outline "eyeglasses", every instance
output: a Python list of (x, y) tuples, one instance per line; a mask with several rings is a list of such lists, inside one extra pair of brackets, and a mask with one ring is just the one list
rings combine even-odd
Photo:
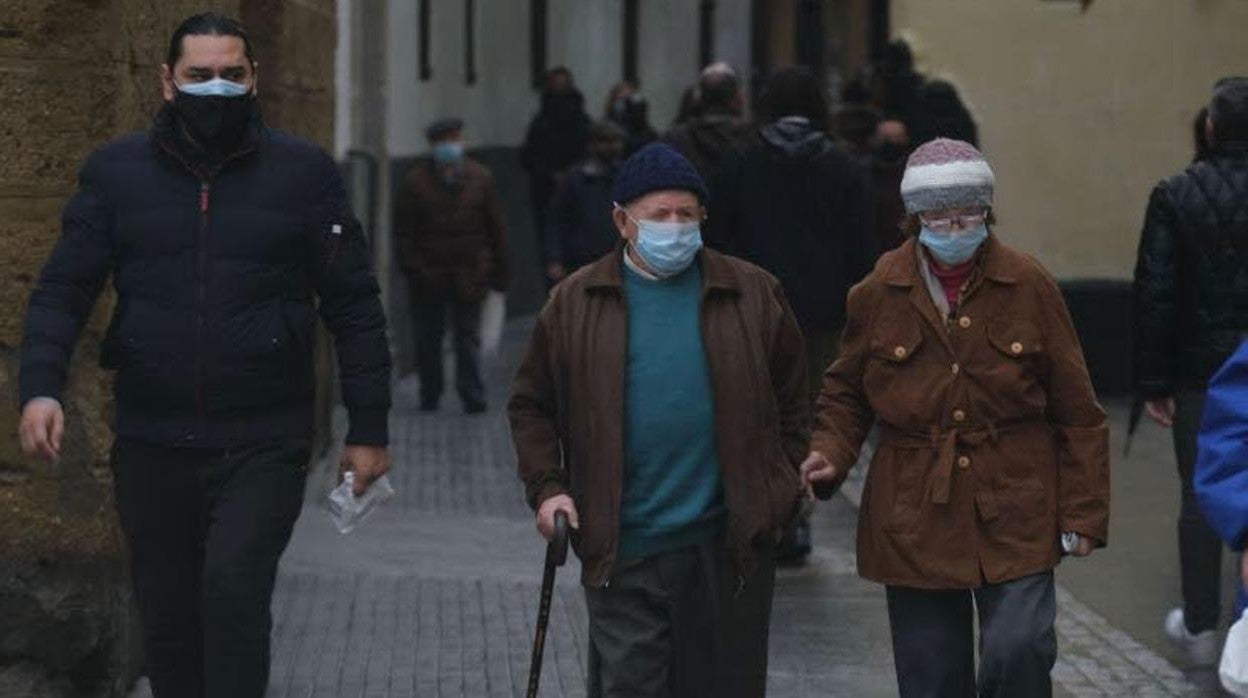
[(920, 220), (924, 226), (933, 232), (943, 234), (948, 234), (956, 228), (963, 231), (972, 229), (981, 225), (985, 222), (989, 212), (985, 209), (977, 213), (931, 218), (920, 216)]

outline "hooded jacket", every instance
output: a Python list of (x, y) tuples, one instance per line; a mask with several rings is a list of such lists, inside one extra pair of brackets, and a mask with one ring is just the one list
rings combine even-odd
[(828, 135), (816, 129), (803, 117), (788, 117), (761, 127), (746, 150), (727, 159), (719, 179), (712, 186), (712, 199), (708, 217), (708, 242), (714, 247), (757, 264), (779, 278), (804, 331), (835, 330), (845, 322), (845, 297), (850, 287), (869, 272), (876, 257), (870, 173), (835, 146)]

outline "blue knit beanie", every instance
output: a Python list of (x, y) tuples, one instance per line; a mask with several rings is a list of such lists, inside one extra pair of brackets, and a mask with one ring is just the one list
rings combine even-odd
[(627, 159), (619, 169), (612, 191), (613, 201), (625, 205), (653, 191), (668, 190), (685, 190), (697, 195), (701, 203), (706, 204), (709, 198), (708, 191), (704, 182), (690, 161), (669, 145), (655, 141), (641, 149)]

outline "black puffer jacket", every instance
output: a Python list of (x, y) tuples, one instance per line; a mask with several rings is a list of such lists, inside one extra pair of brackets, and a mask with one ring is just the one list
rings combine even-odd
[(1140, 243), (1134, 281), (1135, 368), (1137, 392), (1145, 399), (1172, 396), (1177, 386), (1201, 387), (1237, 347), (1248, 326), (1248, 143), (1223, 146), (1211, 159), (1193, 164), (1184, 172), (1160, 183), (1152, 193)]
[(22, 348), (20, 384), (23, 403), (40, 395), (60, 399), (76, 339), (110, 273), (119, 298), (101, 350), (101, 364), (116, 371), (117, 435), (156, 443), (218, 448), (262, 440), (310, 437), (314, 385), (312, 359), (317, 310), (335, 337), (343, 396), (350, 418), (349, 444), (386, 444), (390, 364), (384, 317), (360, 228), (350, 211), (336, 163), (315, 145), (256, 123), (236, 153), (214, 172), (204, 171), (184, 156), (167, 107), (149, 132), (122, 137), (94, 151), (81, 171), (78, 191), (65, 208), (63, 230), (30, 300)]

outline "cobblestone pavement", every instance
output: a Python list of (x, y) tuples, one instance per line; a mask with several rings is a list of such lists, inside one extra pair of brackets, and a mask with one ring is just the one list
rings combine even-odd
[[(396, 499), (354, 532), (343, 537), (333, 529), (319, 500), (329, 486), (324, 480), (310, 484), (310, 498), (282, 567), (274, 603), (275, 631), (270, 697), (464, 697), (523, 696), (526, 681), (543, 552), (515, 476), (506, 422), (501, 410), (527, 326), (518, 322), (509, 328), (500, 356), (487, 365), (491, 410), (483, 416), (463, 416), (452, 394), (438, 414), (419, 414), (413, 380), (398, 384), (393, 422)], [(816, 550), (806, 567), (780, 572), (771, 633), (770, 697), (896, 695), (882, 590), (856, 577), (853, 554), (853, 496), (820, 506), (815, 518)], [(1062, 656), (1054, 674), (1060, 696), (1133, 696), (1214, 695), (1196, 690), (1181, 671), (1061, 589), (1058, 627)], [(573, 555), (560, 572), (543, 675), (542, 696), (584, 696), (586, 614)]]

